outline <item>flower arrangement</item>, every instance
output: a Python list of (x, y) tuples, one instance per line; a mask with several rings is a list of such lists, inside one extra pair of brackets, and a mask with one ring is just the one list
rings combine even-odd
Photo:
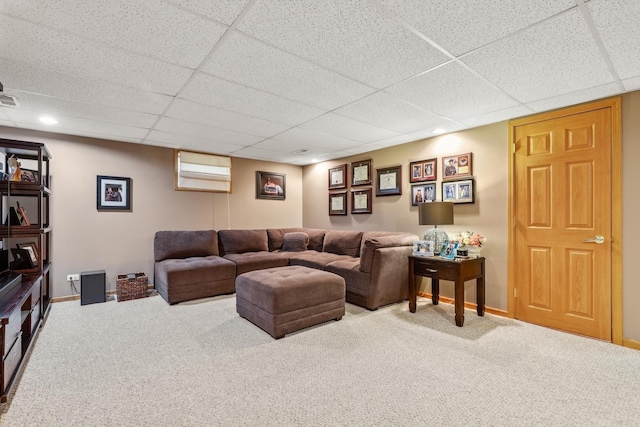
[(457, 240), (461, 245), (468, 246), (475, 246), (482, 247), (482, 244), (485, 243), (487, 239), (481, 234), (468, 231), (460, 231), (455, 235), (454, 240)]

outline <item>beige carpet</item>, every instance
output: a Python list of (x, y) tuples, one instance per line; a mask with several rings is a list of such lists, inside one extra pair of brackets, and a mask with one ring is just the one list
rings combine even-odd
[(464, 328), (455, 327), (452, 305), (433, 306), (428, 300), (420, 299), (417, 313), (409, 313), (406, 302), (372, 312), (347, 304), (347, 315), (339, 322), (332, 321), (276, 340), (236, 314), (234, 295), (174, 306), (167, 305), (160, 297), (81, 306), (78, 301), (54, 304), (21, 377), (2, 418), (2, 426), (392, 426), (405, 424), (431, 426), (640, 426), (640, 352), (491, 315), (481, 318), (467, 310)]

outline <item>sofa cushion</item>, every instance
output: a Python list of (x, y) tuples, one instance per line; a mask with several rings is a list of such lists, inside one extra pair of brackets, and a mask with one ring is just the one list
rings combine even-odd
[(308, 234), (309, 238), (309, 242), (308, 249), (313, 250), (320, 252), (322, 251), (324, 238), (327, 231), (323, 229), (303, 228), (299, 230)]
[(288, 263), (288, 257), (280, 256), (278, 252), (258, 251), (260, 252), (248, 252), (240, 254), (227, 254), (223, 257), (228, 260), (233, 261), (236, 265), (236, 274), (239, 275), (244, 273), (250, 271), (286, 266)]
[(283, 239), (284, 239), (284, 235), (289, 233), (302, 231), (300, 228), (281, 228), (277, 229), (267, 229), (268, 241), (268, 251), (274, 251), (282, 249)]
[(353, 293), (367, 297), (370, 289), (371, 274), (360, 271), (360, 258), (352, 258), (331, 262), (325, 267), (325, 271), (336, 274), (344, 278), (347, 285), (347, 289), (349, 293)]
[(290, 265), (300, 265), (317, 269), (324, 270), (326, 265), (335, 261), (349, 259), (353, 259), (353, 257), (346, 255), (341, 255), (329, 252), (322, 252), (307, 250), (308, 251), (294, 253), (289, 259)]
[(364, 248), (360, 257), (360, 271), (370, 273), (372, 270), (375, 251), (380, 248), (391, 247), (412, 246), (417, 236), (407, 233), (397, 234), (388, 236), (374, 237), (368, 238), (364, 243)]
[(268, 251), (268, 244), (267, 233), (265, 229), (257, 229), (255, 230), (222, 230), (218, 231), (218, 236), (220, 244), (220, 254), (222, 255), (238, 253)]
[(155, 269), (156, 279), (171, 286), (179, 286), (210, 282), (214, 276), (217, 280), (228, 279), (234, 279), (236, 275), (236, 265), (232, 262), (218, 256), (210, 256), (206, 257), (190, 257), (182, 259), (167, 259), (156, 263)]
[(309, 237), (306, 233), (302, 232), (294, 232), (285, 234), (283, 239), (282, 250), (289, 252), (295, 252), (306, 251), (308, 246), (309, 241)]
[(358, 256), (359, 248), (363, 232), (359, 231), (345, 230), (331, 230), (326, 232), (322, 251), (342, 255), (348, 255), (354, 257)]
[(403, 234), (405, 233), (399, 232), (377, 231), (365, 231), (362, 237), (358, 255), (359, 256), (361, 257), (364, 250), (364, 246), (367, 239), (372, 238), (387, 236), (394, 235)]
[(156, 232), (154, 239), (154, 257), (155, 261), (160, 261), (168, 259), (179, 259), (191, 257), (203, 257), (219, 254), (218, 247), (218, 237), (215, 230), (201, 230), (199, 231), (162, 231)]

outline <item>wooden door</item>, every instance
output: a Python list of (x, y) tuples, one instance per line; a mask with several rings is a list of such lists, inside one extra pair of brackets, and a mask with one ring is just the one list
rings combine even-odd
[[(515, 317), (524, 321), (605, 340), (611, 341), (612, 319), (612, 176), (611, 172), (612, 146), (612, 108), (600, 108), (595, 110), (564, 115), (560, 112), (556, 117), (513, 125), (514, 159), (515, 222), (514, 239), (514, 269)], [(589, 241), (601, 235), (604, 243)]]

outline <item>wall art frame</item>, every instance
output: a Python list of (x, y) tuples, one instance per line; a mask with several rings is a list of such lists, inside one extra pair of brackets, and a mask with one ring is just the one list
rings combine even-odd
[(347, 215), (347, 194), (346, 190), (341, 192), (335, 192), (329, 194), (329, 216), (336, 215)]
[(372, 188), (357, 190), (352, 190), (351, 195), (351, 214), (372, 214)]
[(442, 157), (443, 180), (456, 179), (461, 177), (472, 176), (472, 153), (467, 153), (451, 156)]
[(457, 204), (471, 203), (475, 203), (475, 184), (473, 179), (442, 182), (442, 201), (450, 201)]
[(132, 198), (132, 182), (131, 178), (125, 177), (105, 176), (97, 175), (97, 211), (119, 211), (132, 212), (131, 204)]
[(430, 183), (426, 184), (419, 184), (411, 186), (411, 196), (412, 206), (417, 206), (421, 203), (436, 201), (436, 197), (437, 193), (436, 188), (436, 183)]
[(370, 159), (364, 160), (351, 163), (351, 187), (357, 186), (372, 185), (372, 175), (371, 171), (372, 165), (372, 160)]
[(402, 195), (402, 166), (394, 166), (386, 168), (376, 169), (376, 196), (381, 196)]
[(329, 190), (340, 189), (346, 188), (348, 180), (347, 177), (347, 164), (342, 164), (329, 169), (328, 172), (328, 186)]
[(437, 179), (437, 158), (432, 158), (434, 159), (422, 160), (409, 163), (410, 183), (434, 181)]
[(256, 171), (256, 199), (279, 200), (286, 200), (286, 174), (282, 173), (261, 171)]

